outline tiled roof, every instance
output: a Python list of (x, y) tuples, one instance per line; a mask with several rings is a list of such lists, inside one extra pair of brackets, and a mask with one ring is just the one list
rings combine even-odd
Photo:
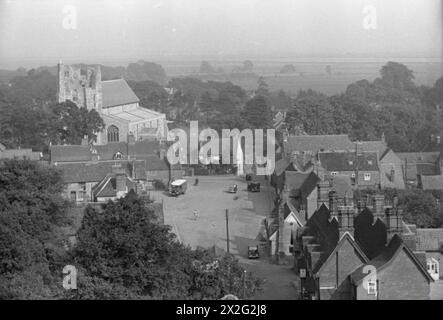
[(117, 80), (102, 81), (103, 108), (104, 108), (140, 102), (138, 98), (132, 90), (124, 79), (115, 79)]
[[(353, 152), (319, 152), (319, 159), (321, 166), (325, 169), (330, 172), (350, 171), (354, 171), (358, 168), (359, 171), (379, 171), (378, 162), (378, 158), (377, 153), (371, 152), (364, 152), (357, 155)], [(355, 162), (357, 157), (357, 163)]]
[(103, 145), (86, 146), (80, 145), (54, 145), (50, 147), (51, 161), (52, 163), (59, 162), (65, 162), (88, 161), (92, 160), (93, 152), (92, 154), (92, 149), (96, 150), (100, 160), (113, 160), (116, 153), (119, 152), (126, 157), (129, 151), (130, 158), (143, 159), (147, 156), (159, 153), (160, 146), (158, 141), (153, 141), (143, 140), (141, 141), (137, 141), (132, 144), (124, 142), (110, 143)]
[(41, 152), (33, 152), (32, 149), (5, 149), (4, 151), (0, 151), (0, 159), (12, 159), (16, 158), (19, 159), (23, 159), (25, 158), (31, 160), (40, 160), (41, 156)]
[(422, 175), (421, 178), (422, 189), (425, 190), (443, 190), (443, 175), (432, 175), (428, 176), (426, 175)]
[[(368, 262), (367, 265), (371, 265), (375, 267), (378, 272), (388, 266), (394, 260), (397, 255), (401, 250), (405, 250), (406, 253), (417, 267), (428, 280), (428, 281), (432, 281), (432, 279), (426, 270), (425, 266), (421, 262), (413, 253), (404, 243), (400, 236), (394, 234), (394, 236), (389, 243), (381, 253), (376, 257)], [(363, 273), (363, 269), (366, 265), (362, 265), (362, 266), (356, 269), (351, 275), (351, 279), (354, 284), (359, 284), (367, 275), (367, 273)]]
[[(95, 182), (99, 182), (112, 172), (112, 167), (117, 161), (101, 161), (96, 163), (90, 162), (66, 163), (59, 163), (55, 166), (61, 170), (63, 179), (65, 183), (74, 183)], [(145, 179), (146, 177), (144, 168), (146, 163), (143, 161), (135, 161), (134, 164), (136, 172), (136, 179)], [(125, 161), (120, 161), (118, 162), (124, 165), (128, 174), (132, 175), (132, 163)]]
[[(105, 178), (105, 182), (103, 183), (104, 184), (100, 183), (100, 187), (95, 187), (93, 190), (95, 197), (114, 197), (117, 195), (116, 186), (116, 179), (115, 175), (112, 175)], [(126, 185), (128, 189), (129, 190), (135, 187), (135, 183), (130, 179), (126, 176)]]
[(291, 171), (285, 171), (285, 183), (287, 187), (290, 191), (292, 196), (300, 195), (303, 197), (307, 197), (317, 186), (317, 184), (320, 180), (318, 176), (313, 172), (309, 173), (302, 173)]
[(406, 153), (396, 153), (397, 155), (402, 161), (403, 170), (406, 171), (406, 178), (409, 180), (416, 180), (418, 175), (436, 175), (440, 174), (438, 164), (437, 166), (437, 161), (440, 155), (440, 152), (408, 152)]
[(399, 158), (405, 163), (407, 161), (408, 164), (426, 163), (430, 163), (434, 164), (437, 161), (440, 154), (439, 152), (408, 152), (404, 153), (396, 153)]
[(287, 168), (291, 165), (291, 163), (285, 159), (281, 159), (276, 161), (275, 166), (274, 173), (275, 171), (276, 176), (279, 176), (284, 173)]
[(443, 251), (443, 228), (417, 228), (416, 230), (417, 250), (422, 251)]
[(297, 136), (289, 136), (287, 143), (285, 147), (287, 153), (300, 152), (311, 152), (316, 153), (320, 151), (340, 151), (353, 150), (355, 147), (354, 143), (351, 141), (347, 135), (299, 135)]
[(336, 195), (337, 196), (341, 198), (345, 196), (345, 195), (351, 197), (353, 196), (353, 191), (350, 180), (350, 177), (345, 175), (335, 175), (337, 176), (332, 176), (328, 179), (330, 182), (332, 191), (335, 191)]
[(357, 150), (360, 152), (377, 152), (379, 156), (380, 159), (382, 156), (388, 148), (386, 144), (382, 141), (359, 141), (357, 144)]

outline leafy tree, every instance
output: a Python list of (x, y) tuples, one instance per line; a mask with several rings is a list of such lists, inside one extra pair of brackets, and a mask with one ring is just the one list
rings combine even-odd
[(214, 112), (214, 103), (210, 94), (208, 93), (210, 92), (206, 92), (201, 96), (199, 104), (200, 113), (201, 111), (205, 116), (207, 126), (208, 124), (209, 126), (209, 122), (210, 114), (211, 116)]
[(96, 133), (103, 130), (105, 125), (98, 112), (93, 109), (89, 110), (85, 107), (78, 108), (72, 101), (67, 101), (55, 105), (51, 107), (51, 138), (50, 136), (51, 141), (56, 143), (79, 144), (83, 137), (87, 135), (89, 139), (96, 140)]
[(255, 94), (256, 92), (256, 95), (262, 96), (266, 98), (269, 97), (270, 92), (269, 91), (269, 87), (264, 78), (262, 77), (261, 76), (258, 80), (258, 84)]
[(125, 78), (129, 80), (138, 81), (154, 81), (160, 84), (164, 84), (167, 82), (167, 78), (166, 73), (161, 65), (154, 63), (141, 60), (136, 63), (130, 63), (126, 68)]
[(250, 128), (272, 128), (272, 114), (270, 109), (264, 97), (259, 95), (249, 100), (246, 104), (243, 111), (243, 115), (245, 120)]
[(208, 250), (192, 250), (175, 241), (175, 237), (170, 231), (170, 227), (161, 225), (154, 222), (155, 217), (148, 200), (141, 198), (130, 192), (126, 197), (113, 202), (109, 202), (103, 206), (103, 211), (97, 211), (91, 207), (87, 208), (78, 237), (78, 244), (72, 253), (72, 259), (81, 271), (84, 279), (79, 282), (77, 293), (70, 294), (70, 298), (114, 298), (125, 299), (129, 298), (146, 299), (217, 299), (227, 293), (241, 294), (244, 282), (246, 285), (246, 296), (250, 296), (260, 288), (260, 282), (251, 275), (243, 280), (243, 269), (239, 266), (238, 261), (229, 256), (218, 258)]
[(66, 213), (67, 204), (60, 196), (63, 186), (60, 173), (51, 167), (42, 166), (34, 162), (26, 160), (5, 160), (0, 167), (0, 299), (49, 299), (59, 295), (61, 291), (61, 267), (56, 264), (63, 260), (62, 240), (58, 228), (66, 223)]

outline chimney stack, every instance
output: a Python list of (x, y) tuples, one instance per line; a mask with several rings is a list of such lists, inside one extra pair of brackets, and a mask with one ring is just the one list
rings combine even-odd
[(373, 211), (372, 209), (373, 220), (372, 225), (374, 225), (377, 221), (377, 219), (380, 219), (382, 222), (385, 215), (384, 214), (384, 195), (382, 194), (375, 194), (372, 199), (373, 203)]
[(393, 208), (389, 208), (386, 213), (386, 217), (387, 237), (387, 244), (388, 244), (395, 234), (401, 236), (402, 232), (402, 216), (403, 212), (402, 209), (398, 208), (399, 207), (395, 207)]
[(120, 192), (126, 191), (126, 173), (125, 168), (120, 165), (116, 165), (118, 164), (112, 166), (112, 173), (115, 174), (116, 184), (116, 190), (117, 194)]
[(350, 233), (351, 236), (354, 237), (354, 209), (353, 205), (346, 205), (342, 206), (338, 206), (338, 219), (339, 237), (341, 238), (346, 232)]
[(330, 191), (329, 194), (329, 205), (330, 215), (329, 222), (330, 222), (334, 219), (336, 219), (338, 222), (338, 199), (335, 191)]
[(327, 207), (329, 203), (329, 197), (330, 185), (329, 181), (325, 180), (324, 181), (320, 181), (318, 184), (318, 191), (317, 208), (321, 208), (319, 207), (323, 204), (325, 204)]

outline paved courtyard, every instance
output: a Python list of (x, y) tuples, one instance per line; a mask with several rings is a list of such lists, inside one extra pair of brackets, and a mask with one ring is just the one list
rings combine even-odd
[[(229, 225), (229, 240), (230, 252), (236, 256), (245, 268), (265, 280), (264, 291), (257, 295), (256, 299), (295, 299), (297, 290), (290, 284), (297, 279), (289, 266), (280, 266), (270, 263), (268, 257), (264, 255), (258, 260), (247, 260), (247, 249), (249, 245), (258, 244), (265, 234), (263, 221), (269, 215), (272, 208), (271, 190), (263, 176), (256, 179), (261, 182), (261, 192), (254, 193), (247, 191), (247, 184), (244, 178), (233, 176), (198, 176), (200, 177), (188, 177), (188, 188), (185, 194), (175, 198), (163, 194), (165, 224), (171, 225), (181, 242), (195, 248), (200, 247), (209, 248), (214, 246), (221, 250), (226, 250), (227, 246), (226, 225), (226, 214), (224, 210), (228, 209)], [(232, 184), (238, 184), (238, 192), (234, 194), (226, 192)], [(193, 210), (198, 210), (198, 218), (194, 219)], [(198, 187), (193, 185), (195, 178), (199, 179)]]

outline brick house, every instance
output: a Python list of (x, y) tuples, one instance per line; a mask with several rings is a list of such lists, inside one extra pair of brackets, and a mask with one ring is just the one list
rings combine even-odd
[(348, 176), (353, 186), (367, 188), (378, 188), (380, 185), (380, 174), (378, 162), (378, 155), (374, 152), (363, 152), (359, 153), (351, 152), (319, 152), (318, 157), (318, 162), (319, 170), (324, 172), (325, 177), (339, 175)]
[[(309, 173), (301, 173), (293, 171), (287, 171), (283, 173), (282, 185), (277, 185), (275, 190), (277, 198), (281, 200), (274, 208), (274, 212), (276, 216), (276, 222), (271, 230), (271, 235), (269, 239), (271, 243), (271, 254), (277, 254), (277, 241), (280, 241), (278, 252), (289, 256), (292, 255), (294, 240), (294, 235), (298, 228), (303, 227), (307, 220), (317, 208), (317, 184), (320, 180), (313, 172)], [(283, 221), (279, 223), (278, 218), (281, 217)], [(280, 230), (280, 235), (277, 231)]]
[(64, 180), (66, 184), (65, 197), (77, 202), (92, 201), (101, 197), (97, 197), (93, 192), (93, 187), (102, 182), (105, 178), (113, 173), (113, 165), (118, 164), (123, 168), (128, 178), (132, 180), (136, 185), (135, 191), (140, 192), (144, 192), (153, 188), (154, 181), (161, 181), (165, 186), (172, 180), (178, 179), (183, 176), (183, 172), (179, 166), (170, 166), (167, 161), (166, 156), (166, 146), (161, 144), (157, 141), (147, 141), (149, 140), (138, 141), (130, 140), (129, 143), (122, 142), (103, 145), (90, 145), (86, 141), (81, 145), (50, 146), (50, 163), (60, 169)]
[(405, 189), (405, 184), (403, 172), (403, 163), (399, 156), (391, 149), (388, 147), (383, 138), (381, 140), (371, 141), (361, 141), (356, 144), (358, 151), (365, 152), (376, 152), (378, 157), (378, 162), (380, 173), (380, 184), (381, 188), (388, 188)]
[(443, 228), (417, 228), (416, 231), (417, 249), (426, 253), (426, 261), (428, 273), (432, 276), (435, 281), (439, 280), (442, 276), (440, 269), (440, 265), (443, 260)]
[(397, 153), (397, 156), (401, 159), (402, 163), (403, 172), (405, 179), (406, 185), (410, 187), (417, 187), (419, 183), (419, 176), (433, 176), (440, 175), (443, 164), (440, 160), (440, 152), (407, 152), (405, 153)]
[[(401, 209), (386, 204), (382, 195), (375, 195), (372, 199), (372, 203), (364, 206), (355, 206), (352, 194), (341, 198), (337, 197), (335, 193), (330, 191), (327, 183), (319, 183), (318, 209), (306, 223), (305, 227), (298, 230), (294, 250), (295, 269), (299, 276), (302, 297), (312, 299), (374, 299), (429, 299), (431, 277), (426, 270), (424, 256), (420, 251), (416, 253), (414, 227), (403, 222)], [(379, 282), (367, 282), (367, 268), (377, 272)]]

